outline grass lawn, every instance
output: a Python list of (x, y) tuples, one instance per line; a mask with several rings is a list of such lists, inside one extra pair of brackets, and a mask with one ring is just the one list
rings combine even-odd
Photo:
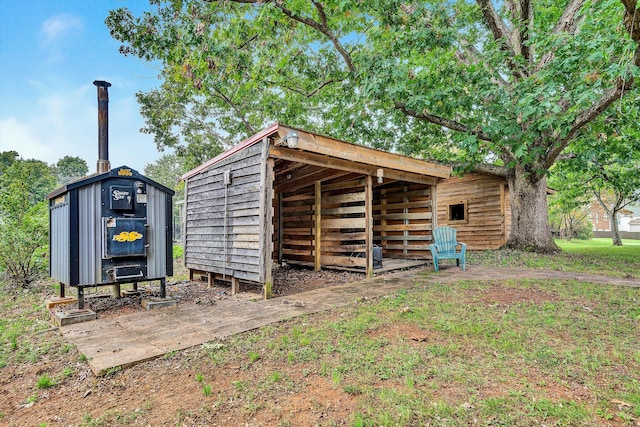
[[(597, 425), (636, 426), (640, 425), (640, 289), (561, 280), (521, 280), (463, 281), (452, 284), (441, 283), (433, 273), (416, 273), (405, 292), (275, 324), (122, 370), (102, 378), (80, 377), (86, 370), (84, 359), (56, 333), (41, 333), (51, 328), (43, 302), (43, 287), (17, 291), (0, 287), (0, 368), (0, 385), (5, 391), (5, 403), (18, 399), (14, 406), (0, 406), (0, 424), (19, 425), (29, 411), (41, 411), (42, 419), (53, 410), (55, 398), (79, 418), (64, 425), (122, 425), (126, 423), (184, 425), (459, 426), (592, 426)], [(558, 242), (564, 252), (551, 257), (503, 250), (470, 254), (470, 263), (551, 269), (638, 277), (640, 269), (640, 245), (631, 243), (616, 249), (603, 239), (588, 241)], [(113, 398), (115, 392), (133, 405), (104, 408), (104, 401)], [(159, 402), (158, 386), (164, 395), (177, 396), (174, 405)], [(7, 392), (15, 381), (23, 381), (23, 394)]]
[(573, 240), (569, 242), (562, 240), (555, 241), (562, 250), (560, 253), (551, 255), (541, 255), (525, 252), (506, 250), (470, 252), (468, 256), (468, 264), (479, 264), (491, 266), (503, 266), (537, 268), (586, 273), (623, 277), (633, 277), (640, 278), (640, 240), (623, 240), (623, 247), (614, 247), (610, 239), (593, 239), (588, 241), (582, 240)]

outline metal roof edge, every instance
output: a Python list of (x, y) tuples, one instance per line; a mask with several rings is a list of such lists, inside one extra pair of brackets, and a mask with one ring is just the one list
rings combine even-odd
[(215, 157), (200, 165), (181, 176), (180, 180), (185, 180), (205, 170), (228, 157), (256, 143), (264, 138), (278, 131), (280, 124), (277, 122), (248, 138), (242, 142), (234, 146)]
[(48, 200), (50, 200), (70, 190), (88, 185), (97, 182), (101, 181), (110, 177), (118, 177), (117, 172), (122, 169), (127, 169), (133, 174), (130, 176), (119, 176), (122, 178), (138, 179), (159, 189), (171, 195), (175, 195), (175, 191), (147, 177), (136, 170), (125, 165), (122, 165), (101, 174), (92, 174), (69, 183), (53, 191), (46, 196)]

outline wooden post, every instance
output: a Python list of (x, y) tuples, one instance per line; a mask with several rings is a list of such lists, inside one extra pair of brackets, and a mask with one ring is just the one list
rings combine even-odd
[(366, 273), (367, 277), (373, 276), (373, 210), (372, 206), (373, 200), (373, 190), (372, 176), (367, 174), (365, 182), (365, 228), (366, 264)]
[(432, 185), (431, 188), (431, 200), (432, 226), (432, 230), (436, 228), (437, 226), (437, 185)]
[(506, 216), (505, 193), (505, 185), (503, 182), (500, 186), (500, 202), (501, 224), (501, 244), (504, 245), (507, 239), (506, 232)]
[(283, 258), (283, 239), (284, 235), (283, 228), (283, 204), (284, 206), (283, 200), (282, 193), (278, 193), (276, 196), (278, 201), (278, 219), (277, 217), (278, 225), (278, 238), (277, 259), (279, 264), (282, 264)]
[(321, 220), (322, 216), (321, 211), (321, 181), (319, 180), (315, 182), (315, 226), (314, 263), (314, 267), (315, 271), (321, 271), (321, 253), (322, 249), (321, 240)]
[(232, 295), (236, 295), (239, 291), (239, 279), (235, 277), (231, 277), (231, 293)]
[(272, 290), (273, 246), (273, 240), (274, 226), (273, 228), (274, 211), (273, 207), (274, 191), (273, 185), (274, 181), (274, 175), (275, 161), (272, 157), (267, 160), (267, 169), (265, 183), (266, 187), (265, 192), (265, 204), (266, 208), (265, 217), (265, 233), (266, 237), (264, 258), (265, 280), (265, 298), (272, 298)]
[(208, 288), (212, 288), (214, 283), (214, 275), (212, 272), (208, 272), (207, 275), (207, 282)]
[(386, 232), (387, 224), (387, 217), (386, 219), (387, 211), (386, 207), (387, 203), (387, 199), (386, 197), (387, 189), (380, 189), (380, 194), (381, 212), (380, 210), (381, 218), (381, 236), (382, 238), (380, 243), (383, 252), (388, 242), (388, 241), (384, 239), (387, 235), (387, 230)]
[(270, 147), (270, 141), (268, 137), (262, 139), (260, 193), (261, 193), (259, 211), (259, 228), (261, 231), (259, 237), (259, 266), (260, 274), (263, 284), (263, 298), (268, 299), (272, 297), (272, 264), (273, 242), (273, 208), (274, 190), (273, 186), (274, 178), (274, 159), (269, 157)]
[[(405, 207), (404, 209), (403, 207), (403, 212), (406, 218), (402, 221), (405, 225), (409, 225), (410, 221), (408, 220), (406, 216), (409, 212), (409, 209)], [(407, 248), (408, 244), (408, 240), (406, 239), (404, 240), (403, 241), (403, 255), (407, 256), (408, 254), (408, 250)], [(409, 236), (409, 232), (406, 228), (403, 232), (403, 235), (405, 238)], [(410, 200), (411, 199), (405, 196), (403, 199), (403, 203), (407, 204)], [(406, 193), (408, 192), (408, 188), (409, 187), (405, 186), (403, 188), (403, 192)]]

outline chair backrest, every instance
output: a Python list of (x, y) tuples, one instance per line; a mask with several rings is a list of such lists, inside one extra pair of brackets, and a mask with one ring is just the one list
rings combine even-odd
[(433, 234), (434, 242), (437, 246), (439, 252), (446, 253), (455, 253), (457, 240), (456, 238), (457, 230), (451, 227), (438, 227), (433, 230)]

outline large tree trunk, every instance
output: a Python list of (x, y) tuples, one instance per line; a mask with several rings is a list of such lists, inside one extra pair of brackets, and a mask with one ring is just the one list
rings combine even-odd
[(509, 188), (511, 208), (511, 230), (505, 246), (509, 248), (544, 253), (553, 253), (561, 251), (553, 239), (548, 218), (546, 177), (535, 177), (520, 168), (515, 168), (507, 177)]
[(610, 216), (609, 214), (610, 220), (611, 235), (613, 243), (613, 246), (623, 246), (620, 236), (619, 232), (619, 228), (617, 219), (618, 215), (618, 211), (612, 210)]

